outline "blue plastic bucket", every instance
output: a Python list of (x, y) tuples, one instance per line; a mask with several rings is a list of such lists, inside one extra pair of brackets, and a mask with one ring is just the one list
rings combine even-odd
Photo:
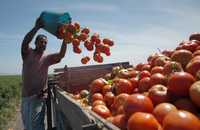
[(66, 13), (60, 13), (45, 11), (43, 11), (40, 16), (40, 17), (43, 21), (44, 22), (44, 26), (43, 28), (50, 33), (56, 36), (57, 36), (57, 30), (60, 25), (65, 24), (71, 23), (71, 18), (69, 14), (70, 13), (64, 12)]

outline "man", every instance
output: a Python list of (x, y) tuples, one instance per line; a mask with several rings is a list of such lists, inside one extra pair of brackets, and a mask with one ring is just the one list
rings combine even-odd
[(60, 51), (57, 53), (52, 54), (48, 55), (44, 55), (44, 52), (46, 48), (47, 44), (47, 37), (44, 35), (38, 35), (36, 38), (35, 43), (35, 47), (33, 50), (30, 46), (30, 43), (35, 35), (39, 29), (43, 27), (43, 23), (41, 19), (39, 18), (38, 18), (32, 30), (26, 34), (22, 43), (21, 49), (21, 53), (23, 61), (22, 78), (23, 82), (22, 91), (22, 102), (21, 106), (22, 118), (24, 124), (24, 128), (27, 130), (44, 130), (45, 103), (45, 96), (44, 91), (47, 87), (47, 83), (48, 71), (49, 66), (58, 63), (65, 56), (66, 50), (67, 47), (65, 42), (63, 41)]

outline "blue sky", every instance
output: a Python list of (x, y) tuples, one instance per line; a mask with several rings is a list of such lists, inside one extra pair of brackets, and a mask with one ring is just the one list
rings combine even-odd
[[(111, 48), (111, 57), (104, 57), (104, 63), (108, 63), (128, 61), (132, 64), (136, 64), (140, 62), (145, 62), (148, 56), (153, 53), (158, 52), (158, 47), (160, 50), (167, 49), (173, 49), (183, 40), (187, 40), (189, 36), (192, 32), (200, 32), (200, 14), (199, 16), (200, 9), (199, 7), (200, 1), (198, 0), (132, 0), (55, 0), (31, 0), (1, 0), (0, 9), (0, 74), (21, 74), (22, 62), (20, 52), (21, 43), (25, 34), (33, 27), (36, 19), (42, 11), (69, 12), (73, 21), (77, 21), (80, 22), (82, 27), (89, 27), (94, 32), (99, 32), (102, 38), (107, 37), (113, 39), (115, 42), (115, 46)], [(80, 62), (81, 57), (88, 55), (92, 55), (92, 53), (85, 52), (79, 55), (73, 53), (71, 45), (69, 45), (65, 58), (60, 63), (50, 67), (49, 72), (52, 73), (54, 68), (63, 67), (64, 65), (73, 66), (78, 66), (82, 65)], [(49, 41), (46, 53), (50, 53), (57, 52), (59, 49), (62, 41), (57, 39), (53, 36), (41, 29), (38, 33), (43, 33), (47, 35)], [(97, 64), (91, 61), (88, 65)]]

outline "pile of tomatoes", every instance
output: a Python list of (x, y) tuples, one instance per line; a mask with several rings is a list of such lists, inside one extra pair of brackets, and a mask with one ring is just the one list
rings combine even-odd
[(123, 130), (200, 130), (200, 58), (200, 33), (195, 33), (190, 36), (188, 41), (183, 41), (173, 50), (166, 50), (151, 55), (147, 58), (146, 63), (139, 63), (130, 68), (114, 67), (111, 73), (107, 74), (103, 77), (92, 81), (89, 86), (89, 90), (86, 94), (86, 90), (82, 90), (79, 94), (79, 98), (86, 97), (81, 95), (88, 94), (88, 103), (91, 107), (91, 110)]
[[(114, 42), (110, 39), (106, 38), (102, 39), (100, 39), (100, 35), (97, 33), (90, 35), (90, 29), (86, 27), (87, 28), (81, 28), (79, 23), (75, 22), (75, 23), (64, 24), (58, 27), (57, 34), (58, 34), (58, 38), (63, 39), (68, 43), (72, 43), (73, 48), (73, 52), (79, 54), (82, 52), (82, 48), (81, 50), (80, 45), (82, 42), (84, 46), (88, 51), (93, 51), (93, 60), (96, 62), (101, 63), (103, 62), (103, 58), (102, 53), (106, 55), (106, 56), (110, 56), (111, 55), (110, 51), (110, 47), (114, 45)], [(81, 59), (81, 63), (83, 64), (87, 64), (90, 60), (90, 58), (89, 56), (85, 56)]]

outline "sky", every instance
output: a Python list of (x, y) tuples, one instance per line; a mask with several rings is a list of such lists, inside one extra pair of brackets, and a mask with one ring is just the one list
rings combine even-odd
[[(0, 9), (0, 74), (21, 74), (22, 66), (22, 61), (20, 53), (21, 43), (26, 33), (32, 29), (35, 23), (36, 18), (40, 15), (42, 11), (64, 12), (68, 12), (72, 18), (72, 21), (78, 21), (82, 27), (89, 27), (93, 33), (98, 32), (101, 38), (109, 38), (113, 39), (115, 46), (111, 48), (111, 56), (107, 57), (105, 55), (103, 64), (129, 61), (132, 66), (140, 62), (145, 63), (148, 56), (161, 50), (168, 49), (174, 49), (182, 40), (188, 40), (189, 35), (194, 32), (200, 32), (200, 16), (199, 14), (200, 10), (199, 6), (200, 2), (199, 0), (97, 0), (33, 0), (1, 0)], [(73, 53), (71, 45), (68, 45), (67, 52), (64, 58), (61, 62), (49, 68), (49, 73), (53, 73), (54, 68), (61, 68), (66, 65), (70, 67), (79, 66), (83, 66), (80, 61), (82, 57), (87, 55), (91, 56), (92, 54), (83, 49), (83, 53), (79, 55)], [(43, 34), (47, 35), (49, 41), (47, 47), (46, 54), (54, 53), (59, 51), (62, 41), (58, 39), (54, 36), (42, 29), (40, 29), (37, 34)], [(99, 64), (98, 63), (91, 61), (87, 65)], [(31, 45), (34, 48), (34, 38)]]

